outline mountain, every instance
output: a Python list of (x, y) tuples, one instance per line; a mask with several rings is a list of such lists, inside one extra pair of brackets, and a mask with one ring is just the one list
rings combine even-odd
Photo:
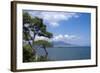
[(75, 45), (68, 43), (61, 41), (54, 41), (52, 42), (54, 47), (70, 47), (75, 46)]

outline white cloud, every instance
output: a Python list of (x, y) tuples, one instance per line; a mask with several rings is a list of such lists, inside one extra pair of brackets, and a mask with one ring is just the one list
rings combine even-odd
[(43, 40), (50, 41), (50, 39), (42, 36), (36, 36), (35, 41), (39, 40)]
[(66, 34), (66, 35), (63, 36), (67, 38), (70, 36)]
[(65, 38), (72, 39), (76, 38), (76, 36), (74, 35), (66, 35), (68, 34), (64, 35)]
[(54, 36), (52, 40), (55, 41), (62, 40), (63, 39), (63, 35), (59, 34), (61, 35), (55, 36)]
[(79, 38), (79, 37), (75, 35), (67, 35), (69, 34), (62, 35), (61, 34), (54, 36), (52, 39), (52, 41), (64, 41), (64, 42), (68, 41), (72, 41), (80, 39)]
[(55, 22), (50, 23), (48, 24), (54, 27), (59, 26), (59, 23)]
[(67, 34), (64, 35), (60, 34), (58, 35), (52, 36), (54, 37), (50, 39), (46, 37), (40, 36), (36, 36), (35, 41), (40, 40), (53, 41), (62, 41), (67, 43), (70, 42), (75, 42), (81, 38), (75, 35), (71, 35)]
[(45, 22), (49, 25), (55, 27), (60, 25), (59, 22), (62, 21), (66, 20), (67, 21), (72, 18), (78, 18), (80, 16), (76, 13), (68, 12), (48, 12), (34, 11), (28, 11), (33, 17), (37, 16), (38, 17), (43, 18), (44, 22)]

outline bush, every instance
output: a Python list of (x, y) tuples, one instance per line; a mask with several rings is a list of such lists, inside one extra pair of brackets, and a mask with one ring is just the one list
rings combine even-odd
[(48, 60), (47, 56), (43, 56), (35, 55), (32, 54), (32, 50), (30, 46), (29, 45), (25, 45), (24, 47), (23, 45), (23, 62), (37, 62), (44, 61), (48, 61)]
[(25, 45), (27, 46), (23, 46), (23, 62), (31, 62), (35, 60), (35, 55), (32, 54), (32, 50), (29, 45)]

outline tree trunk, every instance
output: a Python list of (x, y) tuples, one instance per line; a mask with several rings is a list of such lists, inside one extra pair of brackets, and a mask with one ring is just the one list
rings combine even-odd
[[(35, 39), (36, 33), (34, 33), (33, 39), (31, 36), (31, 40), (33, 41), (33, 44)], [(32, 52), (34, 56), (34, 50), (35, 50), (33, 46), (32, 47)], [(35, 53), (36, 55), (36, 50)]]
[(32, 39), (33, 41), (34, 42), (36, 34), (35, 32), (34, 35)]
[(45, 46), (43, 46), (43, 48), (46, 54), (45, 53), (46, 58), (48, 55), (48, 51), (47, 51)]

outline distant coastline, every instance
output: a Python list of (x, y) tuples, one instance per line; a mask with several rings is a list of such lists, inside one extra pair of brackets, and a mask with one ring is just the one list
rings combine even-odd
[(68, 46), (64, 47), (60, 46), (62, 47), (47, 47), (50, 48), (74, 48), (72, 47), (76, 48), (85, 47), (91, 47), (89, 46)]

